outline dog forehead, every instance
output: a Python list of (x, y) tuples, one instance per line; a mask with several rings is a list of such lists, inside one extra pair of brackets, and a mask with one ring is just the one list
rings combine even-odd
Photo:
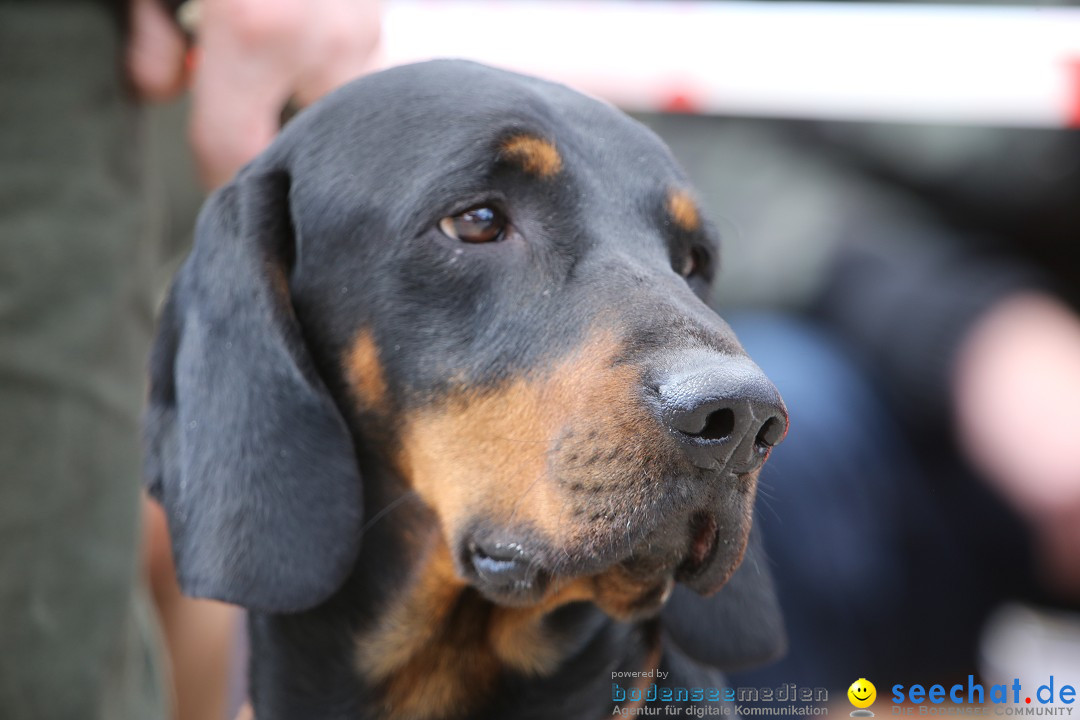
[(482, 162), (493, 158), (500, 144), (516, 136), (537, 137), (552, 143), (562, 152), (577, 154), (591, 166), (622, 170), (629, 159), (656, 169), (676, 167), (665, 146), (653, 133), (612, 106), (559, 84), (463, 60), (438, 60), (396, 67), (353, 81), (314, 105), (282, 133), (290, 155), (311, 158), (313, 170), (352, 160), (364, 171), (376, 164), (380, 170), (436, 171), (449, 160)]
[[(444, 215), (499, 194), (530, 204), (533, 212), (546, 213), (563, 227), (588, 225), (590, 239), (646, 247), (649, 257), (667, 266), (661, 230), (671, 209), (667, 200), (674, 189), (689, 186), (684, 174), (662, 141), (650, 130), (612, 106), (558, 84), (465, 61), (435, 61), (394, 68), (356, 80), (306, 110), (286, 127), (268, 161), (286, 167), (291, 180), (289, 200), (300, 257), (318, 260), (320, 267), (331, 266), (343, 243), (357, 249), (357, 262), (369, 262), (376, 245), (393, 257), (404, 257), (412, 239)], [(563, 232), (561, 238), (585, 238), (581, 233)]]

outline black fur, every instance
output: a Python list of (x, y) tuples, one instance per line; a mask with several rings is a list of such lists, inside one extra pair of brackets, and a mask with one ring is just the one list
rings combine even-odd
[[(482, 388), (525, 375), (575, 346), (605, 308), (618, 308), (615, 330), (627, 341), (618, 362), (644, 363), (694, 345), (740, 355), (731, 331), (698, 299), (711, 278), (716, 239), (707, 223), (695, 231), (675, 229), (663, 210), (667, 190), (688, 183), (655, 136), (616, 110), (556, 85), (463, 62), (436, 62), (390, 70), (355, 82), (300, 114), (269, 149), (207, 203), (198, 226), (195, 249), (178, 276), (163, 314), (151, 365), (151, 392), (146, 424), (148, 483), (167, 511), (181, 586), (188, 594), (222, 599), (251, 609), (252, 694), (258, 720), (379, 717), (377, 692), (355, 668), (356, 638), (378, 622), (413, 560), (402, 537), (436, 521), (386, 462), (381, 443), (394, 435), (394, 418), (445, 395), (452, 382)], [(616, 622), (589, 604), (575, 603), (553, 613), (546, 626), (574, 641), (565, 663), (542, 679), (504, 672), (493, 697), (483, 698), (470, 718), (596, 717), (611, 714), (611, 671), (642, 669), (654, 640), (666, 639), (663, 665), (681, 672), (669, 684), (717, 684), (716, 670), (769, 659), (783, 646), (783, 634), (766, 561), (753, 537), (749, 559), (719, 594), (706, 599), (679, 588), (661, 616), (636, 623)], [(373, 420), (351, 403), (339, 361), (359, 327), (372, 330), (389, 390), (385, 412)], [(439, 234), (437, 221), (482, 201), (506, 208), (524, 241), (465, 246)], [(524, 132), (555, 140), (566, 167), (556, 180), (541, 183), (497, 155), (501, 141)], [(705, 266), (689, 282), (673, 271), (693, 246)]]
[(358, 466), (349, 432), (312, 363), (290, 303), (271, 286), (270, 274), (283, 273), (294, 242), (287, 210), (288, 177), (280, 171), (254, 174), (215, 195), (201, 216), (196, 234), (213, 242), (198, 242), (175, 284), (163, 314), (151, 362), (152, 384), (147, 428), (149, 489), (167, 511), (180, 584), (191, 595), (213, 597), (270, 612), (290, 612), (308, 607), (338, 589), (355, 563), (363, 514)]

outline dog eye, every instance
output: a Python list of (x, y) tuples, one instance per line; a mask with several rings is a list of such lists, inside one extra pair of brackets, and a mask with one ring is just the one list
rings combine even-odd
[(700, 275), (704, 272), (708, 259), (704, 250), (699, 247), (693, 247), (687, 255), (680, 269), (680, 274), (685, 278), (691, 278)]
[(488, 206), (478, 206), (456, 215), (443, 218), (439, 223), (440, 230), (450, 238), (471, 243), (483, 243), (497, 241), (503, 238), (507, 224), (507, 219), (500, 211)]

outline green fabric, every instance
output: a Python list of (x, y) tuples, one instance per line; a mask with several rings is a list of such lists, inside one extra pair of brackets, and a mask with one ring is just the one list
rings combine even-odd
[(10, 720), (116, 720), (165, 718), (165, 690), (157, 665), (156, 631), (147, 600), (136, 579), (139, 494), (138, 416), (144, 389), (144, 359), (150, 333), (156, 258), (142, 194), (138, 111), (127, 95), (120, 67), (121, 44), (116, 23), (101, 6), (88, 3), (0, 3), (0, 717)]

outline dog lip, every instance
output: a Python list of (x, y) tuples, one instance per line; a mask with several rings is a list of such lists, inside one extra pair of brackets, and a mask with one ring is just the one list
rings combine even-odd
[(479, 574), (487, 578), (513, 582), (525, 580), (530, 565), (521, 546), (516, 543), (496, 543), (486, 547), (474, 542), (470, 544), (469, 549), (470, 561)]
[(690, 520), (690, 531), (691, 539), (686, 557), (676, 570), (676, 580), (685, 583), (691, 581), (701, 575), (712, 563), (716, 555), (719, 544), (719, 535), (720, 529), (714, 516), (710, 513), (704, 511), (695, 514)]
[(515, 573), (521, 564), (515, 559), (499, 559), (488, 556), (481, 553), (476, 553), (473, 557), (473, 564), (480, 574), (486, 576), (507, 577)]
[(631, 607), (635, 610), (644, 611), (656, 610), (664, 605), (670, 597), (674, 587), (675, 579), (669, 575), (663, 578), (638, 598), (634, 600)]
[(472, 571), (477, 589), (495, 601), (513, 604), (530, 601), (535, 596), (542, 594), (547, 584), (547, 576), (519, 544), (498, 542), (484, 544), (473, 541), (466, 546), (466, 564)]

